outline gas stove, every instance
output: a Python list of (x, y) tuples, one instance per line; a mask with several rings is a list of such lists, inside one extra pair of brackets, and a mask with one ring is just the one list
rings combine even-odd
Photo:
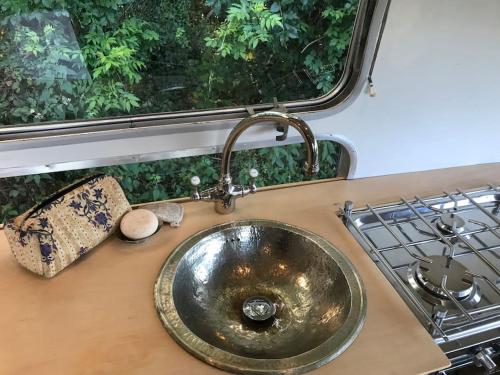
[(466, 192), (459, 190), (424, 199), (418, 196), (411, 199), (402, 198), (399, 202), (378, 206), (367, 205), (363, 208), (353, 210), (353, 202), (347, 201), (341, 213), (344, 223), (391, 283), (452, 362), (452, 367), (442, 374), (459, 374), (467, 368), (472, 368), (485, 373), (492, 373), (496, 371), (495, 357), (500, 351), (500, 187), (490, 186)]

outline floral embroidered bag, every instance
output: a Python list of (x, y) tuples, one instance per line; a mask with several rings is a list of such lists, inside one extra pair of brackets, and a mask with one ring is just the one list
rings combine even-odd
[(7, 223), (5, 227), (5, 233), (14, 256), (21, 265), (33, 272), (46, 277), (52, 277), (103, 241), (117, 228), (122, 216), (132, 209), (117, 181), (110, 176), (101, 174), (86, 178), (61, 190), (40, 204)]

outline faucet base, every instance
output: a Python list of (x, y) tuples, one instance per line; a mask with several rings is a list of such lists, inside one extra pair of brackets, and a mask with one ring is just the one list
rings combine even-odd
[(216, 212), (220, 214), (229, 214), (235, 211), (236, 202), (233, 199), (227, 206), (226, 202), (225, 202), (221, 200), (222, 201), (215, 201), (214, 205), (215, 209)]

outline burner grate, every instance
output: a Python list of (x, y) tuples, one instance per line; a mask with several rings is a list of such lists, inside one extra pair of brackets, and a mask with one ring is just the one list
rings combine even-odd
[[(375, 207), (370, 205), (353, 211), (351, 202), (347, 202), (341, 213), (344, 222), (390, 281), (426, 326), (438, 343), (447, 343), (475, 336), (486, 331), (498, 335), (500, 328), (500, 290), (498, 285), (500, 274), (500, 191), (498, 187), (490, 186), (476, 191), (465, 192), (461, 190), (452, 193), (444, 192), (440, 196), (423, 199), (417, 196), (410, 200), (402, 197), (400, 202)], [(457, 273), (464, 274), (458, 278)]]

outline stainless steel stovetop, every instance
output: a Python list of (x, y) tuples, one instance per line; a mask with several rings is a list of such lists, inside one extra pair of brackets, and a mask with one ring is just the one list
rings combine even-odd
[(428, 329), (433, 338), (452, 361), (453, 372), (470, 365), (481, 366), (486, 373), (495, 371), (494, 356), (500, 352), (500, 290), (498, 286), (500, 279), (500, 187), (491, 186), (468, 192), (463, 191), (445, 192), (439, 196), (423, 199), (417, 196), (411, 199), (401, 198), (401, 202), (375, 207), (368, 205), (364, 208), (352, 210), (352, 202), (346, 202), (341, 214), (346, 225), (419, 319)]

